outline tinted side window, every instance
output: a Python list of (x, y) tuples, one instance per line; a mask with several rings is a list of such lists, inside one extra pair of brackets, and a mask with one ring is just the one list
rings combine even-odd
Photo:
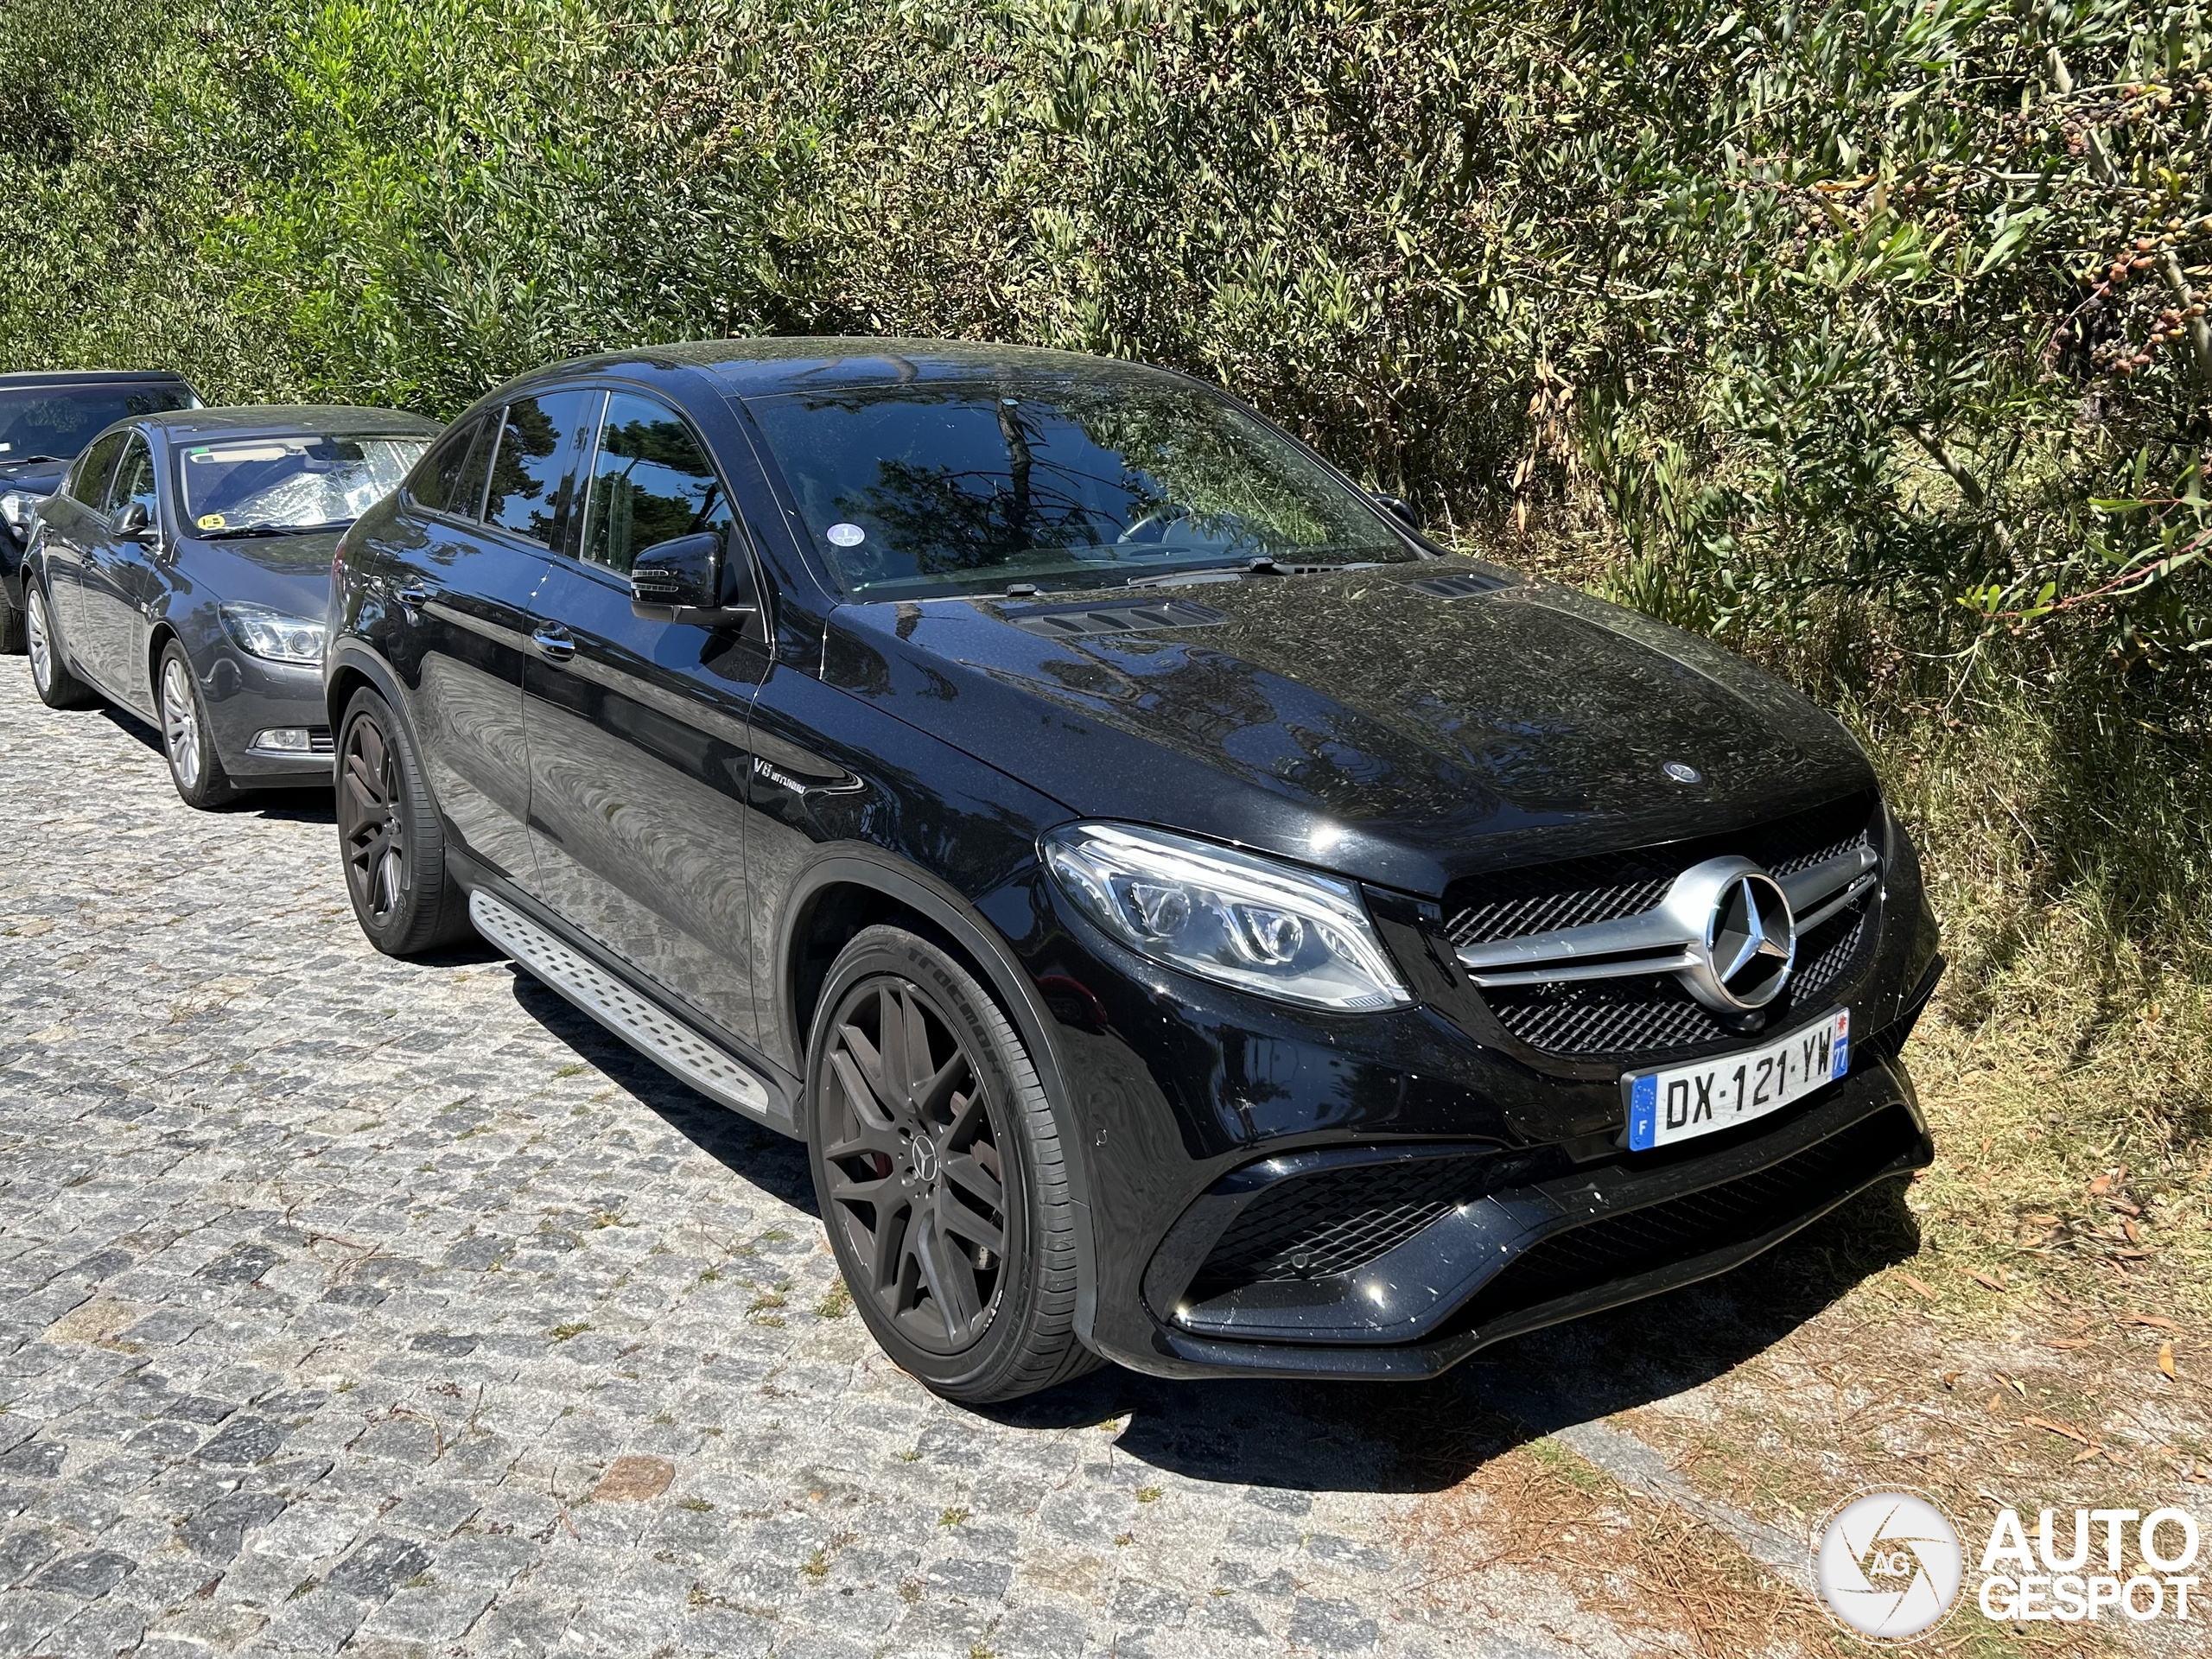
[(601, 394), (575, 391), (549, 393), (509, 404), (499, 435), (483, 515), (486, 522), (550, 547), (556, 544), (566, 518), (569, 471), (573, 463), (576, 430)]
[(406, 493), (421, 506), (472, 518), (479, 514), (489, 458), (486, 435), (493, 429), (489, 420), (480, 418), (450, 429), (423, 460), (407, 482)]
[(149, 521), (158, 518), (158, 493), (154, 463), (147, 441), (141, 435), (131, 434), (107, 498), (107, 511), (113, 513), (135, 502), (143, 505)]
[(117, 459), (130, 434), (115, 432), (96, 442), (79, 461), (73, 475), (67, 493), (75, 499), (94, 509), (103, 508)]
[(709, 456), (672, 410), (655, 401), (632, 394), (615, 393), (609, 401), (586, 501), (582, 556), (627, 575), (638, 551), (658, 543), (703, 530), (726, 531), (733, 518), (725, 495)]

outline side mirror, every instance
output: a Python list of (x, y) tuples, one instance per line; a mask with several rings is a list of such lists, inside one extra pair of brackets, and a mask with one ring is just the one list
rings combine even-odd
[(1377, 493), (1372, 497), (1377, 505), (1405, 524), (1408, 527), (1417, 531), (1422, 528), (1419, 515), (1410, 503), (1396, 496)]
[(122, 539), (143, 543), (156, 539), (158, 533), (143, 503), (134, 500), (124, 506), (117, 522), (117, 533)]
[(715, 532), (699, 532), (658, 543), (639, 552), (632, 565), (632, 583), (633, 613), (652, 620), (712, 622), (758, 613), (758, 595), (753, 592), (750, 563), (742, 558), (725, 562), (723, 536)]

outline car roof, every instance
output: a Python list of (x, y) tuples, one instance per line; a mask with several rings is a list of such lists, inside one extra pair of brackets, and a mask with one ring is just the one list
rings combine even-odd
[(585, 373), (688, 369), (703, 373), (727, 396), (749, 397), (835, 386), (897, 385), (936, 380), (966, 380), (1012, 370), (1100, 379), (1184, 380), (1172, 372), (1118, 359), (1033, 346), (939, 340), (857, 336), (854, 337), (789, 337), (684, 342), (596, 355), (547, 366), (516, 383), (517, 391), (540, 379)]
[(312, 431), (340, 435), (435, 435), (444, 429), (442, 423), (408, 411), (346, 405), (274, 404), (172, 410), (141, 416), (134, 423), (162, 431), (172, 442), (202, 438), (289, 435)]
[(52, 370), (0, 373), (0, 391), (53, 386), (92, 385), (178, 385), (190, 386), (184, 376), (173, 371), (119, 370)]

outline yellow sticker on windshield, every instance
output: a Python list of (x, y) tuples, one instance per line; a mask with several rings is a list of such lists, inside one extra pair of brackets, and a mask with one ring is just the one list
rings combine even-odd
[(210, 513), (200, 517), (196, 520), (198, 528), (205, 530), (219, 529), (226, 527), (224, 515), (220, 513)]

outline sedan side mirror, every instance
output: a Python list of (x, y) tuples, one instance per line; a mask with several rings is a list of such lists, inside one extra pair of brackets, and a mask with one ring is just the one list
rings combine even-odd
[(632, 570), (632, 613), (650, 620), (712, 622), (757, 613), (760, 607), (748, 560), (724, 561), (724, 536), (716, 532), (698, 532), (656, 543), (637, 553)]
[(1377, 493), (1372, 498), (1377, 504), (1411, 529), (1418, 531), (1422, 528), (1418, 513), (1409, 502), (1396, 496)]
[(134, 500), (124, 507), (117, 521), (117, 534), (121, 539), (143, 543), (156, 539), (158, 532), (143, 502)]

